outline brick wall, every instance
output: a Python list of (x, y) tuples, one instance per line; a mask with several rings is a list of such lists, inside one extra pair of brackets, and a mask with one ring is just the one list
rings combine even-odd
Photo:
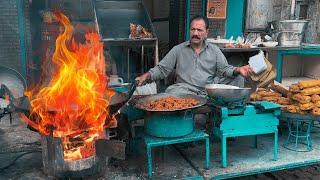
[[(17, 0), (1, 0), (0, 3), (0, 60), (0, 64), (6, 66), (10, 67), (22, 73), (22, 66), (20, 60), (20, 41), (19, 32), (18, 21)], [(28, 3), (25, 3), (25, 9), (27, 13), (25, 13), (26, 23), (26, 28), (25, 35), (26, 33), (27, 51), (28, 51), (27, 58), (30, 57), (31, 49), (31, 45), (30, 26), (28, 14)]]

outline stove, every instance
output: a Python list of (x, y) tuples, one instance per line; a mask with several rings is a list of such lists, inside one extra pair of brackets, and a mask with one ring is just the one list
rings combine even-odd
[(212, 109), (213, 115), (211, 119), (212, 125), (212, 131), (213, 135), (219, 137), (221, 141), (222, 157), (222, 166), (227, 167), (227, 153), (226, 139), (229, 137), (250, 136), (255, 135), (254, 144), (257, 149), (257, 135), (274, 133), (274, 159), (277, 160), (278, 134), (278, 129), (277, 127), (279, 123), (278, 117), (280, 114), (280, 110), (281, 106), (275, 103), (266, 101), (260, 101), (256, 102), (244, 103), (247, 101), (242, 101), (224, 104), (213, 100), (209, 100), (208, 103), (209, 107)]

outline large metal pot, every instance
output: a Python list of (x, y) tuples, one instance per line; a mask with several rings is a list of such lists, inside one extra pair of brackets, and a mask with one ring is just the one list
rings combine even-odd
[[(142, 110), (146, 111), (144, 126), (145, 132), (150, 135), (158, 137), (175, 137), (184, 136), (191, 133), (194, 129), (193, 112), (194, 109), (203, 105), (206, 103), (206, 100), (198, 96), (194, 95), (179, 95), (164, 93), (160, 93), (160, 94), (148, 96), (140, 99), (136, 101), (135, 107)], [(198, 104), (190, 108), (186, 108), (177, 110), (167, 111), (159, 111), (155, 110), (153, 111), (147, 109), (142, 105), (161, 98), (172, 96), (182, 98), (193, 98), (199, 101)]]

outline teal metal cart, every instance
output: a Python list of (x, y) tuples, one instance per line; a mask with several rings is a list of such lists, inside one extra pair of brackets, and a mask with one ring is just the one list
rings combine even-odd
[(222, 161), (222, 166), (227, 168), (227, 146), (226, 139), (230, 137), (247, 136), (255, 135), (254, 145), (257, 149), (257, 135), (274, 133), (274, 160), (277, 160), (278, 148), (278, 127), (279, 121), (277, 117), (280, 115), (280, 105), (271, 102), (265, 101), (258, 101), (244, 106), (231, 109), (231, 108), (214, 105), (211, 106), (213, 110), (213, 134), (219, 137), (221, 141)]

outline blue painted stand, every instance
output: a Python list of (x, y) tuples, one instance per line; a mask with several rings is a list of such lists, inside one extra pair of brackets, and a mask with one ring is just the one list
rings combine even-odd
[(277, 55), (276, 64), (277, 74), (276, 79), (278, 82), (282, 82), (282, 75), (283, 61), (283, 57), (287, 55), (300, 55), (305, 56), (320, 55), (320, 48), (318, 47), (301, 47), (299, 48), (293, 48), (283, 49), (279, 49)]
[(257, 149), (257, 135), (264, 134), (274, 133), (274, 160), (277, 160), (278, 148), (278, 127), (279, 121), (277, 117), (280, 115), (280, 105), (271, 102), (265, 101), (260, 101), (253, 103), (251, 105), (247, 105), (244, 110), (243, 114), (235, 115), (233, 111), (225, 107), (215, 108), (214, 109), (213, 123), (219, 122), (218, 126), (214, 125), (213, 130), (213, 134), (217, 136), (221, 139), (222, 163), (222, 167), (227, 167), (227, 152), (226, 139), (229, 137), (247, 136), (254, 135), (254, 145)]
[(152, 152), (152, 148), (161, 146), (175, 144), (189, 142), (204, 140), (205, 142), (205, 152), (206, 150), (205, 167), (209, 169), (210, 163), (210, 148), (209, 150), (210, 144), (209, 139), (209, 135), (204, 132), (200, 130), (194, 130), (192, 133), (185, 136), (173, 138), (159, 138), (145, 134), (144, 138), (147, 150), (146, 152), (148, 177), (152, 177)]
[[(284, 147), (290, 150), (296, 151), (299, 152), (307, 152), (312, 150), (312, 142), (310, 132), (314, 121), (318, 121), (320, 118), (312, 115), (305, 115), (294, 113), (282, 112), (281, 115), (281, 119), (283, 119), (287, 121), (288, 127), (288, 136), (285, 144)], [(291, 143), (290, 139), (294, 137), (294, 143)], [(301, 141), (304, 139), (306, 141)]]

